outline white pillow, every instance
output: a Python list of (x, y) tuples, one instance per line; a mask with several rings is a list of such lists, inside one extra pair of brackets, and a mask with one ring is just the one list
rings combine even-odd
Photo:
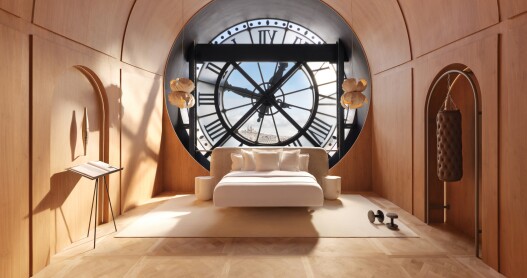
[(299, 171), (299, 160), (300, 150), (294, 150), (292, 151), (283, 151), (281, 156), (280, 163), (280, 170), (287, 171)]
[(253, 151), (241, 150), (243, 161), (243, 166), (241, 170), (244, 171), (254, 171), (255, 169), (255, 161)]
[(300, 154), (299, 157), (299, 170), (302, 171), (308, 171), (309, 158), (309, 154)]
[(271, 152), (255, 151), (257, 152), (253, 152), (253, 153), (255, 160), (255, 167), (256, 171), (269, 171), (278, 170), (280, 169), (279, 165), (280, 161), (280, 152)]
[(242, 170), (243, 164), (243, 156), (240, 154), (235, 153), (231, 153), (231, 161), (232, 159), (231, 170), (234, 171), (238, 171)]

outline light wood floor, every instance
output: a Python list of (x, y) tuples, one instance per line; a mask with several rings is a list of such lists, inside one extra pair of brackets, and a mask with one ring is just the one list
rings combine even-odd
[[(498, 273), (487, 266), (474, 256), (473, 242), (467, 238), (456, 233), (445, 226), (429, 226), (386, 200), (371, 193), (362, 193), (385, 211), (394, 211), (399, 213), (399, 219), (419, 234), (421, 238), (150, 238), (142, 239), (113, 237), (113, 225), (105, 224), (98, 227), (97, 249), (93, 250), (93, 242), (88, 238), (52, 257), (50, 265), (40, 272), (34, 277), (293, 277), (501, 277)], [(141, 206), (117, 218), (118, 229), (124, 227), (163, 201), (167, 197), (152, 198), (152, 203)]]

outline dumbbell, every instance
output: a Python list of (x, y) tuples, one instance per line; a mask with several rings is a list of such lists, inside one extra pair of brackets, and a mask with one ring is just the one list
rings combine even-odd
[(374, 223), (376, 218), (377, 218), (379, 222), (383, 223), (384, 221), (384, 214), (381, 210), (377, 210), (377, 214), (373, 214), (375, 213), (371, 210), (369, 210), (368, 213), (368, 218), (371, 223)]
[(386, 225), (389, 229), (394, 230), (398, 230), (398, 225), (394, 223), (394, 219), (398, 218), (398, 214), (396, 213), (390, 212), (385, 215), (391, 220), (390, 223), (386, 223)]

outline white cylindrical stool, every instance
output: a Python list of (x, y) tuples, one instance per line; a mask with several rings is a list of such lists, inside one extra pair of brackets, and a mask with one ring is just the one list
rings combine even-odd
[(323, 182), (323, 191), (324, 197), (325, 199), (334, 200), (338, 198), (340, 194), (341, 190), (341, 177), (337, 176), (325, 176)]
[(195, 177), (195, 194), (197, 199), (202, 201), (211, 200), (213, 196), (214, 185), (213, 182), (214, 180), (212, 176), (197, 176), (199, 177)]

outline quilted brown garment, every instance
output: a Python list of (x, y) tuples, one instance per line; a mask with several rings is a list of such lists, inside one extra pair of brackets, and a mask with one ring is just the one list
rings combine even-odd
[(459, 110), (442, 110), (438, 112), (436, 119), (437, 125), (437, 175), (440, 180), (450, 182), (461, 180), (463, 173), (462, 150), (462, 127), (461, 114)]

